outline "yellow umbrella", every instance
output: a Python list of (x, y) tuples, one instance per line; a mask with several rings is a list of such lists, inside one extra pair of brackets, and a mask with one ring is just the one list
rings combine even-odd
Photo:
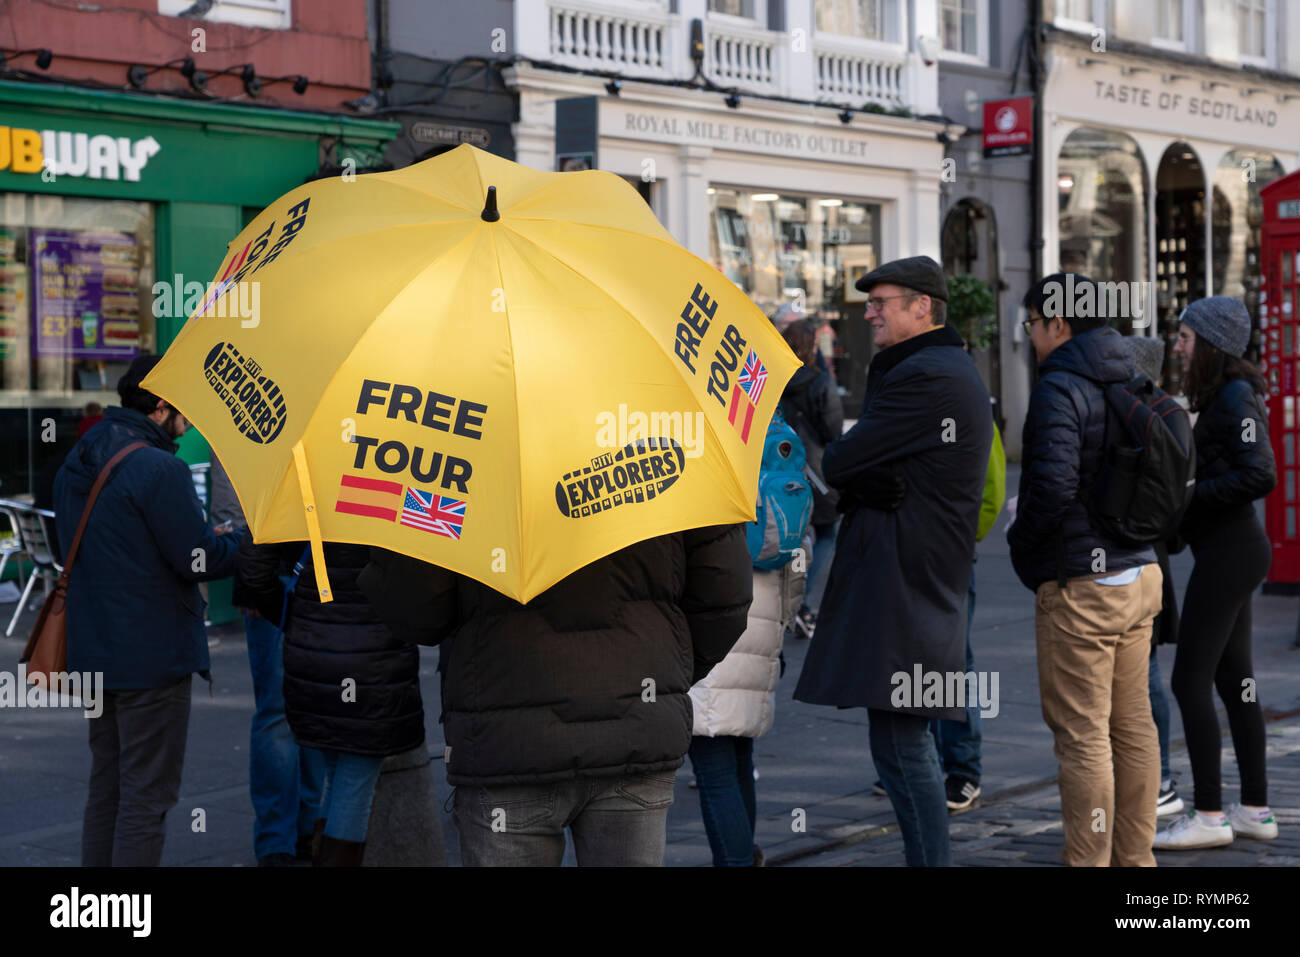
[[(573, 571), (638, 540), (702, 525), (753, 520), (764, 431), (797, 360), (759, 309), (721, 273), (674, 242), (633, 188), (613, 173), (541, 173), (466, 145), (400, 171), (318, 181), (299, 187), (263, 211), (233, 242), (209, 292), (143, 385), (178, 408), (208, 439), (231, 477), (256, 542), (310, 540), (318, 574), (324, 571), (322, 540), (377, 545), (460, 572), (524, 603)], [(330, 600), (328, 581), (320, 575), (321, 599)]]

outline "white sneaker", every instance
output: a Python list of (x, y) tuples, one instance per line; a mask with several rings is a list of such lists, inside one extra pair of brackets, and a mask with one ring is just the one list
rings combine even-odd
[(1278, 827), (1274, 816), (1268, 809), (1260, 819), (1255, 812), (1247, 810), (1238, 804), (1232, 804), (1227, 813), (1227, 818), (1234, 833), (1247, 837), (1262, 840), (1268, 840), (1275, 839), (1278, 835)]
[(1158, 795), (1156, 816), (1161, 817), (1177, 813), (1183, 810), (1185, 806), (1183, 801), (1178, 795), (1172, 784), (1172, 780), (1161, 783)]
[(1231, 844), (1234, 838), (1233, 828), (1226, 816), (1221, 824), (1209, 824), (1203, 815), (1198, 814), (1194, 809), (1179, 817), (1166, 829), (1157, 833), (1152, 846), (1156, 849), (1178, 850), (1206, 848)]

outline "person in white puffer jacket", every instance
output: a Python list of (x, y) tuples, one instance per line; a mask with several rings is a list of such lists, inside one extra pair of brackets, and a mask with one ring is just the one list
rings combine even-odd
[(793, 571), (793, 562), (778, 570), (755, 570), (747, 629), (722, 661), (689, 690), (694, 710), (693, 733), (689, 754), (698, 784), (702, 813), (715, 866), (762, 866), (762, 852), (754, 842), (756, 807), (753, 755), (753, 742), (772, 728), (775, 708), (775, 687), (781, 671), (780, 655), (784, 633), (803, 596), (804, 573)]

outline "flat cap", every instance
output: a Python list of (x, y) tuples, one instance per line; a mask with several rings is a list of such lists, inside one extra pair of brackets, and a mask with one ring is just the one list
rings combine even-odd
[(948, 291), (945, 277), (941, 265), (927, 256), (916, 256), (886, 262), (857, 280), (854, 285), (857, 290), (868, 293), (875, 285), (888, 283), (907, 288), (945, 302), (948, 300)]

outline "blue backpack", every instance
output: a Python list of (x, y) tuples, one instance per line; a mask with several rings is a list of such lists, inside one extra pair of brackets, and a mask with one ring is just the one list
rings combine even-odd
[(806, 455), (805, 447), (795, 431), (786, 421), (778, 406), (768, 427), (761, 461), (755, 522), (746, 524), (746, 540), (754, 567), (762, 569), (780, 569), (793, 558), (794, 551), (801, 547), (805, 531), (810, 521), (813, 505), (813, 492), (805, 475)]

